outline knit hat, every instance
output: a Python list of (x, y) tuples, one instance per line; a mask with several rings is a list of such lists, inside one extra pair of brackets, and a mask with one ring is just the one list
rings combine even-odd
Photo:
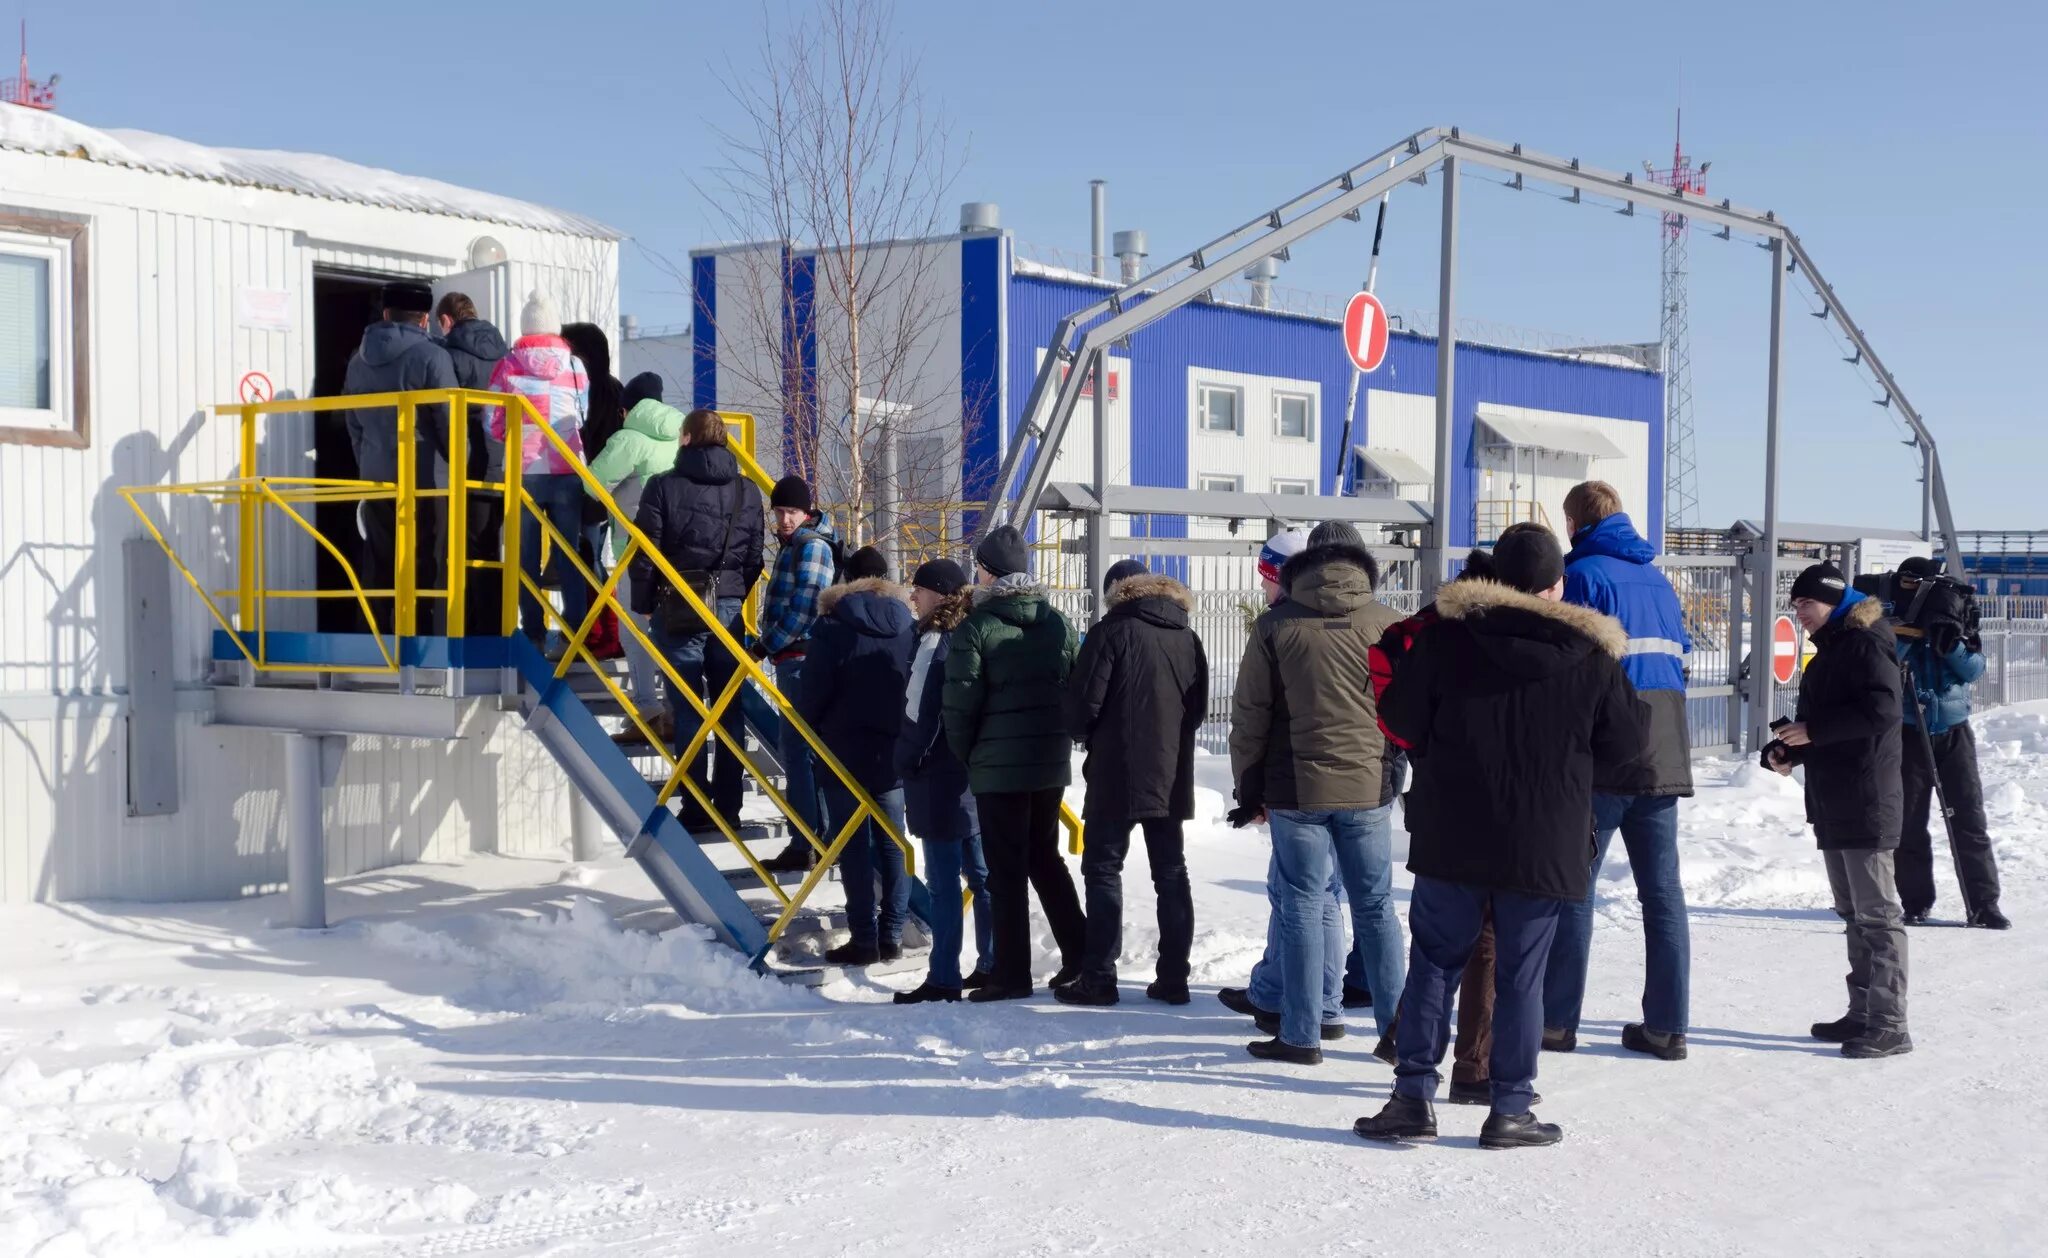
[(1348, 522), (1339, 520), (1329, 520), (1318, 524), (1309, 535), (1308, 544), (1314, 546), (1344, 545), (1361, 547), (1365, 545), (1364, 539), (1355, 526)]
[(771, 492), (770, 508), (793, 508), (809, 512), (813, 510), (813, 502), (810, 487), (801, 477), (790, 475), (782, 478), (776, 482)]
[(1790, 592), (1790, 600), (1810, 599), (1831, 607), (1839, 606), (1846, 596), (1848, 585), (1839, 569), (1828, 563), (1819, 563), (1806, 568), (1795, 581)]
[(647, 371), (634, 376), (626, 385), (623, 393), (622, 404), (625, 410), (630, 411), (641, 401), (662, 399), (665, 391), (664, 381), (658, 373)]
[(991, 530), (975, 548), (975, 559), (979, 565), (998, 577), (1024, 573), (1029, 569), (1028, 551), (1020, 532), (1013, 526), (1005, 524)]
[(957, 592), (967, 584), (967, 577), (957, 564), (947, 558), (928, 560), (917, 568), (912, 583), (915, 588), (923, 589), (944, 596), (949, 596)]
[(426, 314), (434, 309), (435, 299), (431, 288), (425, 284), (409, 281), (392, 281), (384, 284), (380, 291), (381, 308), (390, 311), (409, 314)]
[(1309, 533), (1305, 530), (1297, 528), (1283, 531), (1270, 537), (1262, 548), (1257, 561), (1258, 575), (1261, 580), (1279, 584), (1280, 570), (1288, 559), (1301, 552), (1308, 544)]
[(1940, 575), (1940, 566), (1930, 557), (1914, 556), (1906, 559), (1897, 566), (1897, 577), (1914, 581), (1924, 581)]
[(1458, 575), (1455, 580), (1492, 580), (1496, 578), (1492, 554), (1482, 549), (1474, 548), (1468, 554)]
[(1144, 574), (1150, 570), (1142, 561), (1128, 557), (1112, 565), (1104, 575), (1104, 588), (1105, 594), (1122, 580)]
[(1555, 535), (1547, 528), (1538, 526), (1525, 529), (1510, 528), (1498, 539), (1493, 552), (1495, 579), (1524, 593), (1538, 594), (1553, 588), (1564, 577), (1564, 555)]
[(890, 574), (889, 562), (880, 551), (871, 545), (864, 545), (855, 551), (847, 561), (845, 576), (850, 580), (873, 578), (887, 578)]
[(520, 313), (520, 332), (522, 336), (541, 335), (560, 335), (562, 320), (553, 303), (537, 289), (531, 292)]

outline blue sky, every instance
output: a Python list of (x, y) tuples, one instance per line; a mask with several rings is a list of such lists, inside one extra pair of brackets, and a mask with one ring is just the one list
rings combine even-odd
[[(1778, 213), (1795, 227), (1936, 432), (1961, 527), (2048, 526), (2040, 488), (2048, 459), (2039, 389), (2020, 377), (2048, 334), (2040, 230), (2048, 120), (2038, 83), (2048, 18), (2033, 4), (1626, 4), (1070, 3), (967, 7), (903, 0), (896, 23), (967, 150), (953, 200), (994, 200), (1021, 241), (1080, 253), (1087, 248), (1087, 179), (1108, 178), (1111, 228), (1144, 227), (1159, 254), (1194, 246), (1425, 125), (1444, 124), (1619, 170), (1669, 158), (1673, 108), (1684, 105), (1688, 148), (1711, 162), (1709, 192)], [(95, 125), (137, 127), (213, 144), (312, 150), (587, 212), (626, 230), (621, 305), (648, 326), (687, 321), (688, 300), (650, 256), (678, 259), (716, 229), (690, 178), (717, 157), (712, 127), (731, 118), (714, 69), (753, 64), (762, 11), (747, 3), (407, 6), (25, 0), (35, 72), (60, 71), (62, 112)], [(1464, 199), (1460, 316), (1602, 341), (1657, 337), (1656, 223), (1470, 184)], [(1784, 486), (1787, 518), (1916, 526), (1915, 461), (1816, 319), (1794, 317), (1789, 328)], [(1699, 237), (1693, 243), (1693, 351), (1704, 521), (1717, 524), (1760, 509), (1767, 262), (1754, 247)], [(1379, 290), (1394, 309), (1435, 306), (1436, 185), (1396, 194)], [(1324, 233), (1283, 270), (1282, 284), (1341, 294), (1362, 279), (1370, 227)]]

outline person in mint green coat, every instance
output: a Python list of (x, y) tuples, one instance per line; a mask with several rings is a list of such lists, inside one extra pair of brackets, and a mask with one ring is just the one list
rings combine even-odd
[[(627, 520), (637, 517), (641, 494), (648, 481), (674, 468), (685, 417), (682, 412), (661, 402), (665, 381), (655, 372), (644, 372), (634, 377), (625, 387), (623, 398), (626, 413), (622, 429), (610, 439), (589, 468), (594, 478), (610, 492)], [(624, 634), (625, 644), (635, 702), (643, 707), (661, 711), (656, 666), (636, 635)], [(632, 607), (631, 570), (620, 578), (618, 593), (622, 606)], [(634, 614), (642, 631), (648, 630), (648, 616)]]

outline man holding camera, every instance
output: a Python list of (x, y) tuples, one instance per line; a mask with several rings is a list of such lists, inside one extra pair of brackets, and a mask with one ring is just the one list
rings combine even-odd
[(1903, 753), (1904, 822), (1897, 859), (1897, 883), (1907, 925), (1924, 925), (1936, 900), (1930, 827), (1931, 799), (1937, 795), (1947, 809), (1947, 824), (1968, 925), (2001, 930), (2011, 927), (1999, 908), (1999, 880), (1985, 815), (1970, 713), (1970, 686), (1986, 671), (1980, 641), (1973, 631), (1969, 589), (1942, 576), (1934, 560), (1917, 557), (1902, 562), (1896, 575), (1894, 613), (1899, 657), (1910, 673), (1912, 691), (1902, 709), (1906, 745)]

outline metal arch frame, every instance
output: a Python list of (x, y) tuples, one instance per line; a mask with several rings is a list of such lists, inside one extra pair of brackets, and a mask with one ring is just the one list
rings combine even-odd
[[(1423, 181), (1432, 166), (1480, 165), (1513, 176), (1507, 187), (1523, 191), (1527, 180), (1567, 188), (1574, 202), (1587, 193), (1622, 201), (1624, 214), (1634, 215), (1637, 204), (1715, 225), (1724, 238), (1738, 232), (1754, 238), (1774, 256), (1771, 364), (1767, 418), (1765, 555), (1774, 561), (1783, 275), (1803, 268), (1824, 304), (1822, 316), (1833, 316), (1884, 392), (1879, 404), (1896, 407), (1916, 436), (1924, 460), (1926, 486), (1951, 571), (1961, 575), (1966, 568), (1933, 435), (1799, 240), (1777, 215), (1699, 196), (1524, 148), (1464, 135), (1453, 127), (1421, 130), (1270, 211), (1168, 262), (1109, 296), (1061, 320), (1036, 377), (981, 520), (980, 530), (1029, 517), (1046, 491), (1054, 458), (1079, 400), (1090, 357), (1204, 294), (1262, 257), (1285, 254), (1290, 245), (1343, 218), (1359, 219), (1362, 206), (1405, 181)], [(1443, 551), (1448, 532), (1448, 479), (1440, 476), (1434, 488), (1430, 550)], [(1455, 240), (1447, 240), (1442, 269), (1443, 291), (1449, 294), (1455, 271)], [(1455, 223), (1455, 177), (1447, 178), (1445, 223)], [(1042, 426), (1035, 419), (1050, 394), (1053, 405)], [(1072, 361), (1084, 366), (1060, 378), (1061, 367)], [(1168, 283), (1162, 278), (1185, 267), (1192, 272)], [(1010, 492), (1027, 457), (1022, 486)], [(1439, 397), (1440, 421), (1449, 403)]]

